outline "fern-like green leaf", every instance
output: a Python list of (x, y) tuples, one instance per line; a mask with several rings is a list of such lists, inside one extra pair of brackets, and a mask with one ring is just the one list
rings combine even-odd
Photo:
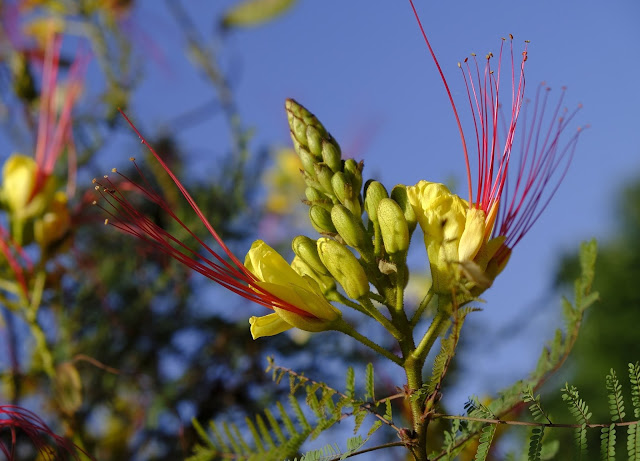
[(249, 429), (256, 447), (256, 450), (260, 453), (265, 452), (265, 448), (262, 442), (262, 440), (254, 423), (250, 418), (246, 417), (245, 419), (245, 423)]
[(477, 451), (474, 460), (477, 461), (486, 461), (496, 430), (496, 425), (490, 424), (483, 428), (479, 439), (479, 443)]
[(371, 399), (371, 400), (375, 401), (374, 377), (374, 371), (372, 363), (368, 363), (366, 368), (365, 387), (365, 397), (364, 395), (365, 400)]
[[(265, 409), (265, 414), (273, 431), (276, 436), (278, 440), (279, 444), (283, 444), (286, 442), (286, 438), (278, 423), (276, 419), (272, 413), (269, 409)], [(281, 412), (285, 410), (279, 404), (279, 409)]]
[(639, 424), (635, 423), (627, 427), (627, 445), (628, 461), (640, 461), (640, 434), (638, 430)]
[(229, 442), (231, 446), (232, 450), (233, 453), (237, 455), (241, 454), (242, 450), (239, 444), (235, 439), (232, 433), (228, 423), (225, 420), (223, 423), (223, 428), (226, 438)]
[(634, 415), (635, 419), (640, 418), (640, 362), (636, 362), (635, 364), (629, 363), (629, 374), (631, 386), (632, 403), (634, 410)]
[(378, 420), (374, 422), (367, 435), (367, 438), (371, 437), (382, 425), (383, 424), (382, 421)]
[(615, 461), (615, 454), (616, 432), (615, 424), (613, 423), (608, 427), (602, 428), (601, 433), (601, 460), (606, 461)]
[(580, 397), (577, 388), (574, 386), (569, 387), (568, 383), (566, 383), (565, 388), (561, 389), (562, 393), (562, 400), (566, 402), (569, 408), (569, 411), (579, 424), (588, 424), (592, 414), (589, 410), (588, 405)]
[(528, 461), (541, 461), (542, 439), (544, 435), (544, 426), (542, 426), (533, 428), (531, 435), (529, 440)]
[(575, 440), (579, 455), (580, 459), (584, 459), (587, 454), (587, 427), (586, 423), (585, 423), (575, 430)]
[(387, 421), (391, 422), (393, 418), (391, 401), (386, 399), (385, 404), (385, 413), (383, 417)]
[[(305, 430), (311, 431), (312, 429), (299, 404), (294, 394), (289, 396), (289, 401), (294, 411), (299, 422)], [(292, 434), (296, 432), (294, 428), (293, 432), (290, 431)]]
[(611, 368), (610, 374), (606, 376), (606, 388), (608, 393), (609, 409), (612, 421), (623, 421), (625, 416), (623, 399), (622, 396), (622, 387), (616, 375), (615, 371)]
[(443, 374), (449, 358), (452, 355), (454, 346), (454, 342), (452, 338), (446, 338), (441, 340), (440, 350), (434, 360), (431, 377), (426, 388), (425, 397), (432, 394), (442, 379)]
[(550, 423), (552, 422), (550, 418), (543, 409), (540, 402), (540, 396), (533, 396), (533, 389), (529, 383), (523, 391), (523, 401), (526, 403), (531, 403), (529, 409), (534, 419), (539, 422), (546, 422)]
[(261, 415), (257, 415), (256, 419), (256, 423), (258, 427), (260, 434), (259, 438), (271, 449), (275, 448), (276, 446), (273, 440)]
[(236, 440), (237, 440), (241, 450), (240, 452), (243, 454), (250, 454), (252, 450), (251, 449), (244, 439), (238, 428), (234, 423), (232, 426), (231, 425)]
[(356, 434), (359, 430), (366, 417), (368, 414), (366, 411), (362, 410), (360, 411), (356, 411), (355, 413), (355, 417), (354, 434)]
[(230, 450), (229, 449), (216, 425), (214, 421), (210, 421), (210, 427), (220, 449), (226, 452)]
[(355, 375), (353, 367), (349, 367), (347, 371), (346, 380), (346, 388), (345, 393), (349, 399), (353, 399), (355, 395)]

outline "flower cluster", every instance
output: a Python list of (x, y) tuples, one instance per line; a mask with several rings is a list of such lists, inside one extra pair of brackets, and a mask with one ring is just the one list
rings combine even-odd
[[(221, 251), (214, 250), (183, 223), (164, 199), (150, 187), (139, 167), (133, 162), (142, 181), (135, 181), (114, 169), (118, 179), (107, 177), (96, 181), (96, 189), (104, 199), (100, 205), (110, 216), (108, 223), (145, 241), (231, 291), (275, 311), (267, 316), (249, 318), (253, 338), (277, 334), (293, 327), (311, 332), (338, 330), (357, 337), (333, 302), (341, 303), (379, 321), (398, 339), (417, 321), (407, 319), (402, 297), (410, 275), (406, 261), (413, 231), (419, 223), (426, 245), (432, 280), (429, 294), (466, 303), (488, 288), (507, 263), (512, 250), (538, 218), (560, 184), (571, 161), (580, 131), (565, 140), (563, 133), (575, 114), (562, 109), (562, 96), (556, 106), (549, 103), (549, 90), (539, 89), (532, 104), (524, 100), (525, 81), (524, 72), (528, 55), (526, 45), (520, 61), (515, 62), (512, 36), (507, 50), (503, 39), (494, 70), (492, 53), (488, 55), (483, 69), (475, 57), (460, 64), (467, 92), (476, 141), (468, 144), (448, 84), (441, 73), (459, 127), (467, 173), (469, 197), (465, 200), (440, 183), (422, 181), (412, 186), (398, 185), (389, 192), (379, 181), (362, 182), (363, 163), (343, 158), (339, 144), (311, 112), (290, 98), (285, 104), (292, 140), (306, 186), (304, 203), (309, 206), (309, 221), (321, 237), (296, 236), (291, 245), (296, 256), (291, 264), (260, 239), (252, 244), (243, 264), (228, 248), (182, 184), (158, 154), (140, 137), (182, 193)], [(201, 249), (191, 248), (137, 210), (132, 193), (158, 204), (176, 223), (199, 242)], [(505, 111), (501, 81), (504, 66), (511, 74), (510, 107)], [(470, 148), (473, 143), (476, 148), (477, 183), (473, 186)], [(376, 303), (388, 307), (391, 319), (381, 313)], [(415, 314), (417, 319), (428, 303), (428, 295)], [(439, 70), (439, 65), (425, 34), (424, 38)], [(515, 177), (512, 173), (511, 161), (517, 162)], [(361, 341), (377, 350), (366, 338), (357, 338)], [(507, 115), (504, 130), (499, 122)], [(510, 55), (510, 66), (502, 61)]]

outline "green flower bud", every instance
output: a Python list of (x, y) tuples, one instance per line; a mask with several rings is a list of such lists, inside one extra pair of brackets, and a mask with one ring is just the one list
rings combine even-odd
[(395, 186), (392, 190), (391, 194), (391, 198), (399, 205), (403, 212), (408, 226), (409, 231), (410, 235), (416, 227), (417, 223), (417, 217), (415, 212), (409, 200), (407, 193), (407, 189), (405, 185), (400, 184)]
[(318, 254), (317, 245), (316, 241), (308, 237), (300, 235), (294, 238), (292, 242), (292, 248), (297, 257), (310, 266), (313, 270), (319, 274), (328, 275), (329, 273), (327, 269), (322, 262)]
[(333, 191), (338, 200), (351, 211), (354, 215), (359, 216), (361, 215), (361, 209), (358, 197), (359, 194), (355, 192), (351, 184), (347, 179), (345, 174), (341, 172), (338, 172), (333, 175), (332, 180)]
[(319, 205), (314, 205), (310, 207), (309, 215), (311, 223), (314, 228), (317, 231), (321, 233), (327, 233), (336, 234), (337, 232), (333, 224), (331, 219), (331, 215), (329, 211), (323, 207)]
[(323, 140), (321, 135), (317, 128), (313, 126), (306, 126), (306, 134), (307, 144), (310, 152), (317, 158), (322, 158), (322, 148)]
[(337, 172), (342, 170), (342, 166), (341, 151), (339, 146), (332, 138), (324, 140), (322, 147), (322, 158), (325, 163), (330, 167), (333, 172)]
[(307, 200), (312, 204), (316, 202), (326, 201), (328, 198), (325, 194), (321, 192), (317, 189), (313, 187), (307, 187), (305, 190), (305, 195)]
[(388, 198), (388, 194), (384, 186), (378, 181), (370, 180), (365, 187), (365, 209), (371, 221), (377, 224), (378, 220), (377, 210), (379, 202), (384, 198)]
[(369, 291), (369, 282), (364, 270), (353, 253), (344, 246), (336, 241), (329, 238), (319, 238), (317, 244), (318, 252), (322, 261), (336, 281), (342, 286), (348, 296), (353, 299), (358, 299), (364, 297)]
[(295, 116), (290, 124), (291, 133), (299, 143), (303, 146), (307, 146), (306, 127), (305, 123), (300, 119)]
[[(318, 273), (305, 261), (296, 255), (291, 263), (291, 267), (300, 275), (304, 278), (308, 277), (318, 284), (319, 288), (325, 296), (329, 293), (335, 291), (336, 287), (335, 280), (331, 277), (327, 271), (327, 275), (323, 275)], [(315, 250), (317, 255), (317, 249), (315, 248)], [(327, 270), (322, 265), (325, 271)], [(315, 241), (313, 246), (315, 247)]]
[(339, 234), (343, 239), (347, 245), (357, 249), (361, 252), (369, 252), (373, 250), (371, 239), (368, 235), (361, 220), (352, 214), (345, 206), (337, 204), (332, 207), (331, 214), (332, 221)]
[(377, 215), (381, 233), (385, 249), (389, 254), (402, 253), (406, 252), (408, 248), (410, 239), (408, 226), (403, 211), (395, 201), (389, 198), (384, 198), (380, 200), (377, 210)]
[(363, 162), (357, 162), (353, 159), (346, 159), (343, 169), (347, 178), (352, 185), (354, 191), (359, 195), (362, 185), (362, 171), (364, 164)]
[(298, 154), (301, 160), (302, 165), (304, 170), (311, 178), (315, 180), (316, 178), (315, 168), (316, 160), (310, 152), (303, 147), (298, 148)]
[(334, 173), (331, 170), (326, 164), (322, 163), (317, 163), (314, 165), (315, 173), (315, 177), (326, 193), (332, 194), (332, 177)]

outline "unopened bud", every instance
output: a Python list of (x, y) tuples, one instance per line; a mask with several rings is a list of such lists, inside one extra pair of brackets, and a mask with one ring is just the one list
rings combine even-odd
[(354, 216), (345, 206), (337, 204), (332, 207), (331, 214), (332, 221), (336, 229), (347, 245), (357, 249), (361, 252), (367, 252), (372, 250), (372, 242), (366, 231), (360, 217)]
[(310, 152), (304, 147), (300, 147), (298, 150), (298, 154), (300, 158), (304, 170), (314, 181), (316, 177), (315, 174), (315, 168), (316, 160)]
[(353, 299), (358, 299), (364, 297), (369, 291), (369, 283), (365, 271), (351, 251), (341, 244), (334, 240), (329, 238), (320, 238), (317, 243), (318, 251), (320, 258), (336, 281), (342, 286), (348, 296)]
[(417, 217), (408, 197), (407, 192), (406, 186), (400, 184), (395, 186), (392, 190), (391, 194), (391, 198), (399, 205), (403, 212), (409, 229), (409, 235), (413, 232), (416, 227), (417, 223)]
[(318, 232), (323, 233), (329, 233), (336, 234), (337, 232), (333, 224), (331, 219), (331, 215), (329, 211), (323, 207), (319, 205), (312, 205), (309, 212), (311, 224)]
[(318, 129), (313, 126), (306, 126), (306, 133), (307, 145), (310, 152), (317, 158), (321, 158), (322, 154), (322, 146), (323, 142), (322, 137)]
[(294, 238), (292, 242), (292, 248), (297, 257), (299, 258), (307, 264), (316, 272), (320, 274), (328, 275), (329, 273), (327, 269), (322, 262), (318, 254), (317, 245), (316, 241), (308, 237), (300, 235)]
[(333, 194), (332, 185), (332, 177), (334, 173), (331, 170), (326, 164), (322, 163), (317, 163), (314, 166), (315, 176), (318, 182), (323, 188), (325, 193)]
[[(296, 255), (291, 264), (291, 266), (297, 273), (305, 278), (307, 277), (313, 280), (317, 284), (324, 295), (331, 292), (335, 291), (336, 286), (335, 281), (330, 275), (323, 275), (318, 273), (305, 261)], [(327, 270), (322, 266), (325, 271)], [(317, 248), (316, 250), (315, 249), (317, 255)]]
[(307, 187), (305, 190), (305, 195), (307, 200), (312, 203), (326, 200), (327, 198), (324, 194), (315, 188), (313, 187)]
[(333, 191), (338, 200), (351, 211), (354, 215), (359, 216), (361, 215), (361, 209), (358, 197), (358, 192), (354, 191), (352, 184), (347, 179), (345, 174), (341, 172), (333, 174), (332, 181)]
[(363, 162), (357, 162), (353, 159), (347, 159), (344, 165), (343, 170), (348, 180), (352, 185), (354, 191), (359, 194), (362, 187), (362, 171), (364, 164)]
[(365, 209), (371, 221), (377, 224), (378, 220), (377, 210), (379, 202), (384, 198), (388, 198), (388, 194), (381, 182), (370, 180), (365, 187)]
[(342, 166), (341, 151), (339, 146), (332, 137), (324, 141), (322, 147), (322, 158), (325, 163), (330, 167), (333, 172), (337, 172), (342, 170)]
[(293, 118), (290, 124), (291, 133), (300, 144), (302, 146), (307, 146), (306, 129), (307, 128), (304, 122), (300, 118), (294, 117)]
[(377, 215), (381, 233), (385, 249), (389, 254), (393, 254), (407, 251), (409, 244), (409, 229), (403, 212), (399, 205), (393, 200), (389, 198), (383, 198), (379, 203), (377, 210)]

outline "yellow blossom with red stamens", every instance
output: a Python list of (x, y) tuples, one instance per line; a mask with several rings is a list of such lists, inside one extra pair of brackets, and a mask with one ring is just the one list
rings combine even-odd
[[(549, 88), (543, 85), (538, 88), (534, 101), (530, 104), (524, 99), (525, 85), (524, 67), (528, 59), (527, 44), (522, 52), (519, 64), (515, 63), (512, 35), (509, 40), (511, 95), (510, 107), (504, 112), (501, 87), (501, 74), (505, 39), (503, 39), (497, 59), (497, 69), (492, 68), (493, 53), (487, 54), (484, 69), (480, 68), (475, 55), (471, 58), (475, 66), (471, 67), (467, 58), (460, 66), (464, 78), (474, 128), (477, 157), (478, 179), (474, 193), (469, 152), (456, 106), (447, 82), (428, 40), (412, 1), (411, 3), (424, 39), (440, 74), (449, 98), (460, 133), (467, 173), (469, 198), (468, 202), (455, 196), (441, 186), (423, 181), (407, 189), (410, 199), (424, 233), (436, 292), (450, 290), (452, 281), (462, 274), (479, 288), (476, 292), (486, 289), (505, 266), (513, 248), (533, 225), (547, 205), (565, 176), (574, 154), (581, 128), (567, 138), (563, 137), (565, 130), (581, 106), (571, 112), (563, 108), (564, 90), (555, 106), (549, 103)], [(520, 149), (520, 156), (516, 160), (517, 175), (508, 180), (514, 147)]]
[[(94, 179), (95, 188), (104, 198), (106, 205), (95, 202), (109, 214), (108, 223), (124, 232), (135, 236), (227, 289), (251, 301), (275, 311), (270, 315), (250, 318), (251, 332), (254, 338), (276, 334), (293, 327), (312, 332), (328, 330), (341, 321), (341, 313), (326, 300), (317, 282), (307, 275), (299, 274), (274, 250), (261, 240), (256, 241), (247, 254), (244, 264), (233, 254), (209, 222), (186, 189), (162, 159), (140, 134), (127, 118), (132, 127), (176, 185), (205, 227), (222, 250), (222, 255), (214, 250), (182, 222), (163, 198), (149, 187), (144, 175), (132, 158), (134, 165), (142, 179), (139, 184), (113, 169), (119, 179), (112, 181), (107, 175), (101, 180)], [(191, 248), (136, 209), (128, 198), (130, 193), (137, 193), (157, 205), (201, 245), (198, 249)]]
[[(71, 66), (63, 100), (56, 105), (56, 94), (60, 88), (57, 77), (59, 69), (61, 38), (55, 34), (49, 34), (44, 61), (38, 118), (37, 140), (33, 157), (15, 153), (5, 161), (2, 172), (2, 185), (0, 189), (0, 196), (3, 205), (9, 213), (12, 223), (12, 234), (19, 243), (23, 244), (23, 227), (27, 221), (39, 217), (47, 210), (54, 199), (58, 205), (63, 202), (54, 196), (56, 185), (52, 176), (56, 161), (65, 150), (69, 160), (67, 194), (73, 193), (75, 181), (75, 151), (71, 130), (71, 114), (73, 107), (79, 96), (82, 88), (81, 80), (86, 59), (77, 58)], [(57, 204), (56, 212), (61, 217)], [(43, 235), (43, 239), (54, 240)], [(32, 231), (28, 231), (26, 235), (30, 235)]]
[(255, 284), (266, 292), (273, 294), (290, 305), (297, 307), (305, 316), (274, 303), (273, 308), (275, 313), (262, 317), (250, 317), (252, 337), (256, 338), (276, 334), (293, 327), (312, 332), (317, 332), (329, 329), (333, 321), (341, 317), (341, 313), (327, 301), (316, 281), (308, 276), (304, 276), (295, 271), (275, 250), (259, 239), (252, 246), (245, 259), (245, 266), (258, 280)]

